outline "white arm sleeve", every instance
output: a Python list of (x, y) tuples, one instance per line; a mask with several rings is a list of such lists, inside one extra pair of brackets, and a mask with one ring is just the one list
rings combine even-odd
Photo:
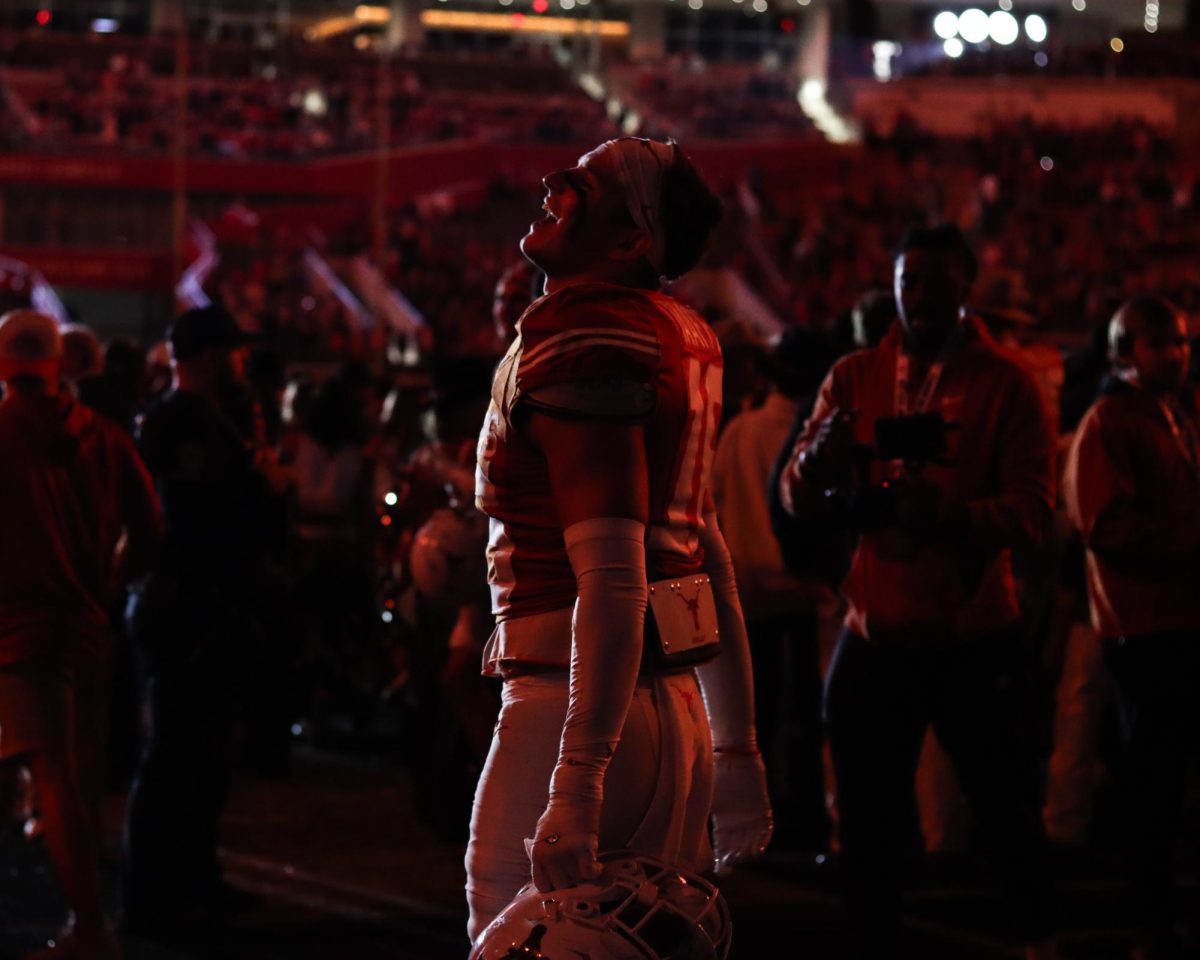
[(715, 660), (695, 668), (712, 730), (714, 749), (753, 750), (757, 748), (752, 665), (748, 638), (737, 589), (732, 559), (714, 513), (705, 513), (700, 538), (705, 557), (704, 565), (712, 584), (721, 640), (721, 653)]
[(773, 833), (773, 818), (767, 789), (765, 768), (757, 747), (754, 714), (753, 671), (746, 628), (737, 592), (732, 561), (714, 514), (705, 514), (701, 540), (705, 553), (705, 567), (712, 583), (721, 639), (721, 656), (695, 669), (713, 734), (715, 756), (712, 807), (713, 842), (716, 873), (725, 875), (734, 864), (763, 853)]
[(558, 761), (551, 781), (550, 802), (539, 831), (551, 821), (556, 832), (598, 833), (604, 774), (618, 742), (634, 692), (641, 661), (647, 585), (643, 523), (623, 518), (595, 518), (574, 524), (564, 531), (564, 540), (578, 587), (573, 626), (569, 705), (562, 734)]

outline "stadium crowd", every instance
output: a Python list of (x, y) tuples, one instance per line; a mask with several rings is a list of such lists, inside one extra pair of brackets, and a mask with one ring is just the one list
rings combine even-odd
[[(381, 91), (378, 65), (355, 50), (278, 67), (243, 61), (252, 50), (237, 47), (228, 59), (206, 52), (187, 79), (186, 148), (189, 155), (235, 159), (286, 160), (377, 149)], [(172, 152), (178, 120), (178, 89), (170, 47), (157, 54), (85, 38), (59, 40), (56, 55), (48, 55), (44, 44), (28, 44), (20, 34), (0, 34), (5, 69), (0, 74), (1, 143), (8, 149), (53, 152), (82, 149), (136, 155), (163, 155)], [(606, 124), (604, 108), (575, 88), (553, 62), (485, 60), (428, 57), (401, 59), (390, 66), (388, 103), (389, 147), (459, 139), (476, 139), (493, 142), (580, 142), (600, 136)], [(536, 99), (533, 109), (524, 91), (534, 85), (559, 92)]]
[[(541, 278), (518, 262), (517, 243), (539, 199), (503, 179), (472, 195), (438, 197), (402, 208), (390, 221), (384, 262), (371, 264), (368, 223), (354, 222), (326, 237), (265, 228), (244, 208), (213, 225), (215, 263), (186, 292), (190, 303), (161, 344), (101, 343), (82, 326), (63, 334), (62, 395), (109, 418), (93, 430), (130, 462), (124, 506), (146, 540), (156, 538), (151, 477), (165, 511), (166, 547), (105, 598), (120, 640), (94, 644), (95, 677), (120, 672), (112, 746), (87, 742), (89, 768), (107, 753), (119, 779), (134, 777), (124, 841), (126, 930), (155, 937), (197, 905), (216, 914), (248, 907), (222, 880), (214, 852), (240, 725), (248, 763), (264, 774), (286, 777), (292, 736), (359, 737), (397, 716), (425, 815), (450, 838), (463, 839), (471, 785), (485, 754), (497, 693), (476, 672), (489, 627), (481, 564), (485, 533), (473, 507), (475, 444), (495, 363), (513, 335), (512, 320), (537, 295)], [(1032, 373), (1053, 421), (1044, 438), (1069, 463), (1080, 456), (1071, 439), (1110, 374), (1110, 349), (1129, 362), (1138, 339), (1171, 326), (1171, 350), (1195, 332), (1154, 297), (1166, 297), (1193, 325), (1200, 312), (1200, 192), (1168, 137), (1132, 121), (1084, 132), (1017, 124), (961, 141), (934, 141), (907, 123), (874, 136), (828, 185), (752, 176), (725, 195), (726, 219), (700, 268), (673, 289), (717, 331), (726, 353), (726, 380), (716, 504), (727, 532), (762, 523), (773, 507), (779, 550), (729, 536), (758, 659), (760, 732), (779, 816), (779, 845), (816, 852), (835, 844), (821, 758), (820, 679), (843, 608), (773, 504), (801, 428), (801, 455), (822, 429), (806, 419), (830, 366), (853, 350), (898, 340), (898, 306), (891, 293), (899, 240), (913, 224), (957, 223), (979, 263), (960, 295), (984, 342)], [(1100, 737), (1111, 685), (1088, 619), (1079, 503), (1044, 503), (1048, 542), (1015, 557), (1023, 675), (1036, 695), (1024, 710), (1034, 736), (1024, 758), (1040, 769), (1044, 829), (1054, 843), (1074, 850), (1120, 828), (1092, 817), (1097, 790), (1112, 789), (1119, 748)], [(306, 83), (195, 81), (189, 89), (191, 150), (224, 156), (286, 158), (369, 147), (374, 78), (321, 88), (323, 111), (305, 109)], [(146, 63), (126, 58), (20, 95), (22, 124), (2, 124), (12, 147), (67, 146), (84, 137), (123, 150), (161, 152), (170, 144), (161, 103), (170, 85)], [(521, 111), (485, 93), (459, 117), (413, 73), (391, 101), (396, 143), (467, 135), (571, 143), (605, 132), (603, 110), (575, 97)], [(79, 860), (95, 856), (82, 831), (98, 786), (57, 781), (43, 770), (40, 814), (52, 832), (74, 816), (76, 839), (56, 850), (87, 933), (103, 923)], [(921, 757), (914, 820), (932, 851), (959, 852), (967, 845), (948, 762), (931, 743)], [(729, 452), (751, 416), (770, 417), (773, 441), (758, 460)], [(642, 73), (635, 86), (669, 116), (692, 89)], [(698, 137), (741, 134), (721, 109), (691, 111), (685, 130)], [(154, 732), (137, 750), (136, 660)], [(960, 256), (945, 231), (901, 249)], [(392, 319), (368, 290), (395, 292), (405, 324)], [(748, 121), (771, 126), (776, 95), (752, 80), (767, 106)], [(91, 691), (96, 730), (107, 724), (105, 691)], [(1176, 427), (1180, 439), (1195, 466), (1195, 427)], [(8, 306), (30, 306), (26, 284), (7, 289)], [(1109, 343), (1113, 314), (1124, 317), (1124, 347)], [(1117, 692), (1123, 710), (1145, 702), (1126, 685)], [(1048, 932), (1040, 912), (1027, 940)], [(789, 114), (780, 132), (808, 129)], [(1114, 660), (1119, 683), (1134, 672)]]

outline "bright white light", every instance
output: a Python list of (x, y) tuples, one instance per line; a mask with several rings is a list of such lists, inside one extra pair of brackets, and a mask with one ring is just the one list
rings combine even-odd
[(591, 0), (577, 0), (577, 5), (582, 7), (586, 7), (590, 4)]
[(381, 615), (381, 620), (385, 623), (391, 623), (393, 620), (393, 615), (391, 611), (384, 610)]
[(1011, 11), (1013, 7), (1013, 3), (1012, 0), (999, 0), (998, 5), (1001, 10), (1006, 11)]
[(1079, 12), (1086, 10), (1086, 0), (1072, 0), (1072, 5), (1073, 9)]
[(501, 6), (510, 6), (513, 2), (513, 0), (498, 0)]
[(1003, 46), (1010, 45), (1016, 41), (1020, 32), (1018, 21), (1012, 14), (1004, 11), (995, 11), (989, 15), (989, 35), (994, 42)]
[(892, 79), (891, 59), (901, 51), (899, 45), (889, 41), (879, 41), (872, 44), (873, 57), (873, 71), (877, 81), (884, 82)]
[(1036, 43), (1040, 43), (1046, 40), (1048, 33), (1048, 27), (1046, 22), (1043, 17), (1037, 14), (1031, 14), (1025, 18), (1024, 25), (1025, 33), (1030, 40)]
[(768, 7), (766, 0), (753, 0), (752, 7), (756, 12), (763, 13), (767, 11)]
[(398, 500), (398, 496), (394, 491), (390, 491), (384, 495), (384, 502), (389, 506), (393, 506), (397, 504)]
[(933, 29), (936, 35), (943, 40), (947, 40), (957, 36), (959, 31), (959, 19), (958, 15), (950, 11), (945, 11), (940, 13), (934, 18), (933, 25)]
[(1144, 25), (1147, 32), (1150, 33), (1155, 33), (1158, 29), (1157, 25), (1157, 21), (1146, 20)]
[(977, 8), (971, 8), (960, 14), (958, 26), (959, 33), (964, 41), (975, 44), (984, 42), (989, 36), (989, 17), (984, 11)]
[(1051, 172), (1054, 168), (1054, 162), (1052, 158), (1048, 156), (1042, 156), (1039, 161), (1039, 165), (1042, 170), (1046, 172)]
[(812, 0), (797, 0), (798, 5), (803, 6), (808, 6)]
[(566, 10), (573, 10), (576, 4), (576, 0), (560, 0), (560, 5), (561, 9)]
[(323, 116), (327, 111), (327, 101), (322, 91), (314, 88), (308, 91), (303, 98), (303, 108), (306, 113), (316, 116)]
[(113, 33), (117, 31), (119, 26), (118, 21), (112, 18), (97, 18), (92, 21), (91, 28), (94, 33)]
[(688, 6), (693, 10), (698, 10), (702, 9), (703, 5), (703, 0), (688, 0)]
[(955, 37), (946, 40), (943, 45), (944, 51), (947, 56), (951, 58), (958, 58), (962, 56), (965, 48), (961, 40)]

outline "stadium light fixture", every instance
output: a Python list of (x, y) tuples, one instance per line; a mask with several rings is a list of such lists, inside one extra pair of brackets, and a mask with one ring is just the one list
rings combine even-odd
[(999, 0), (998, 5), (1001, 11), (1010, 12), (1013, 8), (1013, 0)]
[(1113, 52), (1120, 53), (1124, 50), (1125, 45), (1123, 40), (1119, 37), (1113, 37), (1110, 41), (1110, 47)]
[(561, 10), (569, 11), (575, 8), (576, 4), (576, 0), (559, 0)]
[(1074, 10), (1081, 12), (1085, 11), (1087, 6), (1086, 0), (1072, 0), (1071, 4)]
[(944, 52), (948, 57), (956, 59), (962, 56), (965, 50), (964, 43), (956, 37), (945, 40), (943, 46)]
[(989, 35), (994, 42), (1002, 46), (1012, 45), (1019, 37), (1020, 29), (1018, 22), (1013, 15), (1002, 10), (998, 10), (991, 13), (988, 19), (988, 29)]
[(118, 20), (111, 18), (95, 18), (90, 25), (93, 32), (103, 34), (108, 34), (117, 32), (119, 25)]
[(768, 5), (767, 0), (753, 0), (752, 7), (756, 13), (765, 13), (768, 9)]
[(1042, 156), (1039, 161), (1039, 165), (1042, 170), (1046, 172), (1051, 172), (1054, 168), (1054, 162), (1052, 158), (1048, 156)]
[(951, 11), (943, 11), (934, 18), (933, 29), (936, 35), (943, 40), (948, 40), (957, 36), (959, 31), (959, 18), (957, 14)]
[(873, 74), (879, 82), (886, 82), (892, 79), (892, 59), (900, 53), (902, 49), (900, 45), (890, 41), (877, 41), (872, 45), (873, 57)]
[(989, 33), (989, 17), (983, 10), (976, 8), (969, 8), (960, 15), (958, 24), (959, 34), (965, 42), (979, 44), (988, 39)]
[(1040, 43), (1045, 41), (1048, 35), (1048, 27), (1044, 18), (1037, 14), (1031, 14), (1025, 18), (1024, 25), (1025, 32), (1028, 39), (1035, 43)]

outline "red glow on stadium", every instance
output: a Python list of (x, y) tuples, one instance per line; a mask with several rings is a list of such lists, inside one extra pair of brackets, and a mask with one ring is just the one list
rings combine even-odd
[(534, 0), (532, 7), (535, 13), (542, 14), (546, 13), (548, 9), (548, 0)]
[(35, 19), (38, 25), (44, 27), (50, 25), (52, 18), (52, 14), (50, 10), (46, 9), (39, 9), (35, 15)]
[(780, 22), (780, 28), (783, 32), (788, 33), (794, 32), (796, 24), (794, 19), (790, 17), (785, 17)]

